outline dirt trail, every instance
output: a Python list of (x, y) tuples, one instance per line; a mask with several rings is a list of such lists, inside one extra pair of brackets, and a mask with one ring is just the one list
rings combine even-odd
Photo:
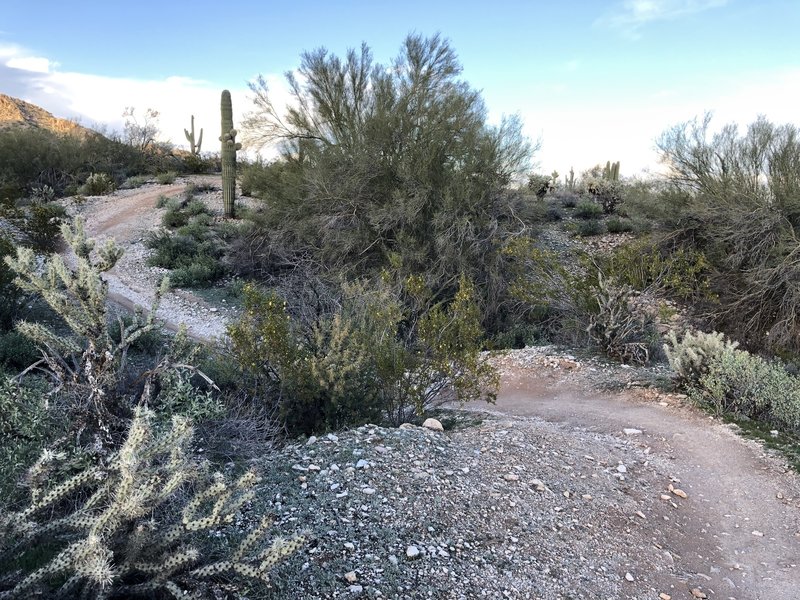
[[(673, 480), (651, 490), (662, 512), (648, 515), (642, 525), (654, 546), (663, 550), (674, 563), (673, 573), (662, 583), (673, 599), (692, 598), (691, 589), (699, 588), (710, 598), (745, 600), (797, 600), (800, 596), (800, 478), (786, 469), (778, 458), (766, 454), (758, 444), (741, 439), (728, 427), (688, 407), (672, 403), (664, 407), (654, 400), (644, 401), (631, 391), (613, 395), (594, 391), (591, 372), (578, 377), (571, 371), (532, 365), (506, 366), (495, 411), (506, 415), (543, 420), (588, 433), (609, 434), (635, 442), (660, 459), (671, 461)], [(127, 253), (108, 277), (112, 299), (125, 307), (150, 306), (157, 281), (164, 271), (145, 266), (147, 252), (141, 241), (146, 232), (159, 226), (162, 212), (155, 207), (159, 196), (180, 194), (187, 182), (169, 186), (152, 186), (92, 199), (75, 211), (86, 218), (88, 235), (98, 238), (114, 237)], [(178, 290), (164, 299), (158, 315), (171, 330), (184, 323), (193, 337), (204, 340), (224, 335), (226, 319), (233, 314), (209, 305), (192, 293)], [(667, 490), (670, 483), (689, 494), (685, 500), (676, 497)], [(221, 212), (221, 199), (213, 195), (206, 200), (211, 208)], [(486, 410), (486, 404), (467, 405), (467, 409)], [(641, 430), (624, 434), (624, 429)]]
[[(746, 600), (797, 600), (800, 596), (800, 478), (784, 467), (776, 457), (767, 456), (759, 445), (742, 439), (727, 426), (691, 408), (642, 400), (633, 392), (610, 394), (593, 391), (571, 380), (568, 372), (532, 368), (508, 370), (504, 373), (495, 411), (502, 414), (540, 419), (583, 431), (618, 435), (650, 448), (651, 454), (671, 460), (674, 486), (688, 493), (688, 499), (661, 500), (662, 513), (646, 517), (653, 543), (672, 554), (679, 579), (670, 595), (674, 598), (692, 598), (690, 589), (699, 588), (711, 598)], [(665, 481), (663, 489), (652, 489), (653, 497), (671, 496)], [(475, 403), (467, 407), (484, 411), (487, 405)], [(642, 433), (623, 433), (624, 429), (638, 430)]]
[[(158, 228), (164, 211), (156, 207), (160, 196), (174, 197), (181, 194), (190, 181), (209, 183), (219, 186), (219, 176), (194, 176), (170, 185), (149, 185), (132, 190), (122, 190), (108, 196), (90, 197), (83, 206), (71, 207), (72, 214), (85, 218), (87, 235), (101, 241), (112, 237), (125, 252), (115, 268), (104, 275), (109, 285), (109, 299), (128, 310), (140, 307), (147, 311), (152, 304), (157, 287), (166, 270), (147, 266), (146, 259), (149, 252), (142, 243), (147, 232)], [(177, 331), (181, 325), (185, 326), (189, 335), (199, 341), (210, 341), (224, 336), (231, 312), (222, 307), (213, 307), (190, 290), (172, 290), (163, 298), (157, 314), (168, 330)], [(203, 200), (211, 209), (221, 213), (221, 194), (211, 193), (203, 195)]]

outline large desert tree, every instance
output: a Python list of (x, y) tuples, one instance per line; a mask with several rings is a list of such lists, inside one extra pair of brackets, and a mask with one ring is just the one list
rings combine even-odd
[(243, 124), (247, 138), (253, 145), (278, 144), (282, 148), (281, 179), (293, 185), (275, 188), (270, 196), (272, 239), (282, 238), (291, 247), (328, 268), (359, 274), (390, 267), (399, 275), (422, 274), (431, 288), (443, 292), (454, 291), (460, 273), (465, 273), (485, 289), (490, 305), (498, 293), (499, 250), (505, 238), (525, 230), (525, 200), (508, 191), (508, 185), (528, 169), (532, 146), (522, 134), (522, 123), (515, 115), (490, 126), (481, 94), (460, 78), (462, 68), (450, 44), (439, 36), (409, 35), (404, 42), (398, 57), (388, 65), (376, 63), (366, 44), (340, 58), (320, 49), (302, 54), (300, 68), (286, 76), (292, 97), (288, 108), (278, 107), (263, 77), (251, 85), (256, 107)]

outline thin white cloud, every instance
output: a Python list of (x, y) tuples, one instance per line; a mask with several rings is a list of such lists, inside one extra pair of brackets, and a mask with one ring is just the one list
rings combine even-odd
[(595, 21), (595, 25), (613, 28), (634, 39), (641, 37), (641, 28), (652, 22), (674, 20), (712, 9), (725, 6), (729, 0), (623, 0), (622, 4), (616, 4), (613, 9)]

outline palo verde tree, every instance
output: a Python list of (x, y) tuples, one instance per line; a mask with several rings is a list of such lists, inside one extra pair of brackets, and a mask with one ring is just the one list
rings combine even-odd
[(681, 124), (664, 133), (658, 143), (663, 160), (669, 169), (668, 179), (678, 193), (673, 193), (680, 216), (672, 238), (703, 251), (713, 267), (712, 288), (721, 301), (709, 311), (714, 324), (752, 348), (765, 347), (800, 352), (800, 230), (800, 131), (793, 125), (776, 126), (761, 116), (742, 133), (735, 125), (727, 125), (714, 134), (710, 128), (710, 114), (700, 120)]
[(403, 277), (420, 273), (438, 299), (454, 296), (461, 273), (466, 274), (485, 294), (485, 305), (491, 312), (499, 303), (502, 240), (526, 227), (522, 197), (508, 192), (506, 187), (528, 169), (532, 148), (522, 133), (519, 117), (505, 118), (499, 126), (488, 125), (481, 94), (460, 78), (462, 68), (453, 49), (444, 38), (409, 35), (403, 43), (399, 56), (388, 65), (376, 63), (366, 44), (340, 58), (321, 48), (303, 54), (297, 74), (287, 74), (292, 101), (284, 113), (277, 107), (263, 77), (251, 85), (256, 108), (244, 122), (243, 130), (249, 145), (280, 144), (284, 154), (279, 164), (283, 179), (298, 184), (270, 190), (269, 244), (282, 244), (283, 259), (293, 254), (347, 275), (370, 275), (388, 267)]

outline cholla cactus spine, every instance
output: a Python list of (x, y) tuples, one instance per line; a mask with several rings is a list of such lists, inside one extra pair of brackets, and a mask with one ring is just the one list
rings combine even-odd
[(233, 126), (231, 95), (228, 90), (223, 90), (221, 97), (221, 134), (219, 139), (221, 143), (222, 182), (224, 213), (227, 218), (235, 218), (235, 205), (236, 151), (242, 148), (241, 144), (236, 142), (237, 131)]

